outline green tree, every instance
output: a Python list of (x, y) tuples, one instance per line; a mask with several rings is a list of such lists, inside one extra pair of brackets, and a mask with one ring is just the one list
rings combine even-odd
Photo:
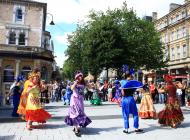
[(68, 57), (68, 65), (73, 68), (73, 71), (79, 69), (85, 71), (85, 72), (90, 71), (93, 75), (97, 76), (100, 71), (105, 68), (113, 68), (120, 69), (123, 64), (127, 64), (131, 67), (136, 69), (143, 68), (148, 70), (151, 69), (155, 69), (163, 67), (166, 64), (163, 60), (163, 51), (162, 45), (160, 42), (159, 34), (156, 31), (152, 22), (145, 21), (137, 17), (135, 13), (132, 9), (128, 9), (126, 3), (124, 3), (121, 9), (110, 10), (108, 9), (105, 13), (100, 11), (100, 12), (91, 11), (89, 15), (89, 20), (85, 24), (81, 24), (70, 38), (69, 40), (70, 44), (67, 49), (66, 53)]

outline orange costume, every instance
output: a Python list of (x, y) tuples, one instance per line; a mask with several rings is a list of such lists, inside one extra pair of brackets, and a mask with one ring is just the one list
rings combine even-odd
[(27, 91), (28, 87), (30, 87), (32, 83), (30, 82), (32, 81), (29, 80), (25, 81), (24, 85), (24, 89), (20, 98), (20, 102), (17, 112), (18, 114), (25, 115), (26, 113), (26, 109), (27, 99), (28, 95), (26, 91)]

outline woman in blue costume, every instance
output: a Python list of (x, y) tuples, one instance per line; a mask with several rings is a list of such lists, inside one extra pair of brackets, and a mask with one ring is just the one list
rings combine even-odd
[(115, 80), (113, 89), (112, 90), (113, 94), (114, 92), (114, 97), (112, 98), (112, 102), (115, 102), (119, 104), (121, 103), (122, 95), (121, 96), (120, 82), (117, 80)]
[(70, 105), (71, 95), (72, 95), (71, 84), (73, 83), (69, 82), (66, 88), (66, 92), (63, 98), (64, 102), (64, 105), (68, 104), (69, 105)]
[(133, 80), (132, 71), (128, 70), (127, 70), (125, 74), (125, 76), (126, 80), (122, 80), (121, 85), (122, 97), (123, 95), (121, 106), (122, 104), (122, 113), (124, 120), (124, 125), (125, 129), (122, 131), (127, 134), (129, 133), (128, 128), (129, 130), (129, 115), (132, 114), (133, 116), (134, 121), (134, 125), (135, 131), (136, 133), (144, 131), (141, 129), (139, 129), (139, 119), (138, 112), (136, 104), (136, 102), (133, 96), (134, 92), (137, 88), (139, 88), (143, 86), (142, 83), (139, 82), (135, 80)]

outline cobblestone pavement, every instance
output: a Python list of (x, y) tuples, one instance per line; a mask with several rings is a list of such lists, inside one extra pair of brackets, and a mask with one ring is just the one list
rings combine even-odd
[[(89, 102), (85, 102), (85, 111), (88, 116), (92, 119), (92, 123), (86, 128), (81, 130), (82, 134), (81, 139), (75, 136), (72, 131), (72, 127), (66, 126), (64, 123), (64, 117), (67, 113), (68, 106), (63, 106), (62, 101), (57, 103), (51, 103), (46, 106), (46, 110), (51, 113), (53, 117), (46, 124), (45, 128), (41, 129), (36, 129), (29, 132), (25, 127), (26, 123), (17, 118), (10, 117), (11, 112), (11, 108), (0, 108), (0, 140), (74, 140), (78, 139), (85, 140), (107, 139), (112, 140), (122, 140), (126, 139), (131, 140), (133, 139), (138, 140), (144, 140), (142, 139), (151, 140), (170, 140), (168, 139), (177, 140), (190, 140), (190, 108), (184, 106), (182, 109), (184, 113), (185, 120), (177, 129), (173, 129), (169, 127), (162, 127), (156, 122), (159, 120), (150, 120), (148, 119), (139, 121), (140, 127), (144, 129), (144, 133), (140, 134), (135, 134), (133, 127), (133, 120), (134, 119), (130, 118), (130, 129), (131, 133), (127, 135), (122, 132), (123, 128), (123, 120), (121, 114), (121, 109), (118, 105), (107, 103), (105, 103), (101, 106), (90, 106)], [(157, 104), (155, 106), (157, 111), (160, 111), (163, 107), (163, 105)]]

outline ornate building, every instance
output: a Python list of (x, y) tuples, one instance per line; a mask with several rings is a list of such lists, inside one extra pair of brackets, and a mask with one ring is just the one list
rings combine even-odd
[(46, 22), (46, 17), (47, 3), (41, 3), (30, 0), (0, 0), (0, 93), (1, 101), (5, 94), (5, 93), (9, 91), (10, 86), (18, 75), (22, 75), (26, 76), (32, 69), (37, 68), (41, 69), (42, 79), (46, 80), (50, 80), (53, 71), (54, 63), (53, 47), (53, 43), (51, 43), (51, 37), (50, 33), (45, 30)]
[(165, 59), (169, 60), (168, 64), (168, 68), (167, 68), (170, 74), (172, 74), (175, 78), (179, 78), (182, 80), (189, 80), (190, 57), (190, 47), (189, 49), (190, 39), (189, 35), (190, 31), (190, 2), (189, 0), (185, 0), (184, 4), (183, 5), (175, 4), (174, 3), (170, 4), (170, 10), (168, 14), (164, 16), (159, 19), (157, 19), (157, 13), (153, 12), (153, 20), (155, 24), (157, 30), (160, 34), (161, 38), (161, 42), (163, 43), (165, 50)]

